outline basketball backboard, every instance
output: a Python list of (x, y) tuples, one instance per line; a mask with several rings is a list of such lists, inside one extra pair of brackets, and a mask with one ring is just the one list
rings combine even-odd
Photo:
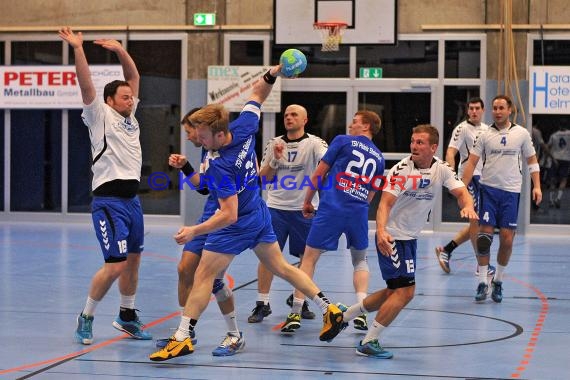
[(317, 22), (342, 22), (348, 24), (341, 41), (343, 45), (374, 44), (395, 44), (397, 37), (397, 0), (274, 0), (274, 44), (287, 46), (318, 44), (322, 42), (320, 33), (313, 28), (313, 24)]

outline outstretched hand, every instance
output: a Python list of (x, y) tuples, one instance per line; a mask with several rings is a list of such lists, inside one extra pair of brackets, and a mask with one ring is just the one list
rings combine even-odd
[(116, 53), (124, 49), (121, 43), (116, 40), (110, 39), (99, 39), (94, 41), (94, 43), (103, 47), (104, 48)]
[(476, 211), (472, 208), (474, 207), (464, 207), (464, 208), (460, 210), (460, 216), (461, 218), (465, 218), (471, 220), (479, 220), (479, 218)]
[(62, 27), (59, 31), (58, 33), (60, 37), (61, 38), (65, 41), (72, 47), (74, 48), (81, 47), (83, 43), (83, 36), (81, 32), (75, 33), (73, 31), (70, 27)]

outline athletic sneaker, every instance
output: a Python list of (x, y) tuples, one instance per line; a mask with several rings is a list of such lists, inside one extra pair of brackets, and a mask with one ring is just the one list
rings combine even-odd
[(188, 337), (183, 341), (178, 342), (173, 335), (169, 340), (166, 346), (160, 350), (150, 355), (149, 358), (152, 361), (163, 361), (171, 359), (176, 357), (183, 356), (190, 354), (194, 352), (193, 346), (190, 338)]
[[(157, 339), (155, 346), (160, 349), (165, 347), (168, 343), (170, 338), (163, 338), (161, 339)], [(196, 345), (197, 343), (197, 339), (195, 336), (195, 332), (194, 330), (190, 332), (190, 336), (192, 344), (192, 345)]]
[(93, 316), (86, 316), (81, 313), (77, 318), (77, 326), (75, 336), (76, 341), (85, 345), (90, 345), (93, 341), (92, 326), (94, 318)]
[(477, 292), (475, 297), (475, 301), (480, 302), (484, 301), (487, 297), (488, 292), (489, 288), (487, 284), (483, 282), (482, 282), (478, 284)]
[[(309, 310), (309, 306), (307, 301), (305, 300), (302, 307), (301, 314), (302, 319), (313, 319), (315, 318), (315, 314), (311, 311)], [(289, 307), (293, 307), (293, 294), (292, 294), (287, 298), (286, 302)]]
[(339, 307), (333, 304), (329, 304), (327, 310), (323, 316), (323, 326), (319, 338), (321, 341), (325, 341), (330, 342), (346, 327), (346, 323), (343, 323), (343, 312), (339, 308)]
[(361, 314), (363, 315), (358, 316), (353, 320), (354, 328), (358, 330), (365, 331), (369, 330), (368, 329), (367, 322), (367, 318), (365, 314)]
[(501, 303), (503, 298), (502, 293), (502, 281), (494, 281), (494, 279), (491, 283), (492, 289), (491, 297), (493, 301), (497, 303)]
[(219, 346), (212, 351), (212, 356), (231, 356), (236, 354), (240, 352), (244, 349), (245, 345), (245, 340), (241, 331), (238, 336), (232, 335), (229, 331)]
[(272, 311), (269, 304), (265, 305), (263, 301), (256, 301), (256, 305), (254, 309), (253, 308), (252, 313), (248, 318), (248, 322), (251, 323), (257, 323), (262, 322), (265, 317), (269, 316), (272, 312)]
[[(492, 277), (495, 275), (496, 269), (494, 266), (489, 264), (487, 274), (488, 277)], [(478, 276), (479, 274), (478, 264), (476, 267), (475, 275)]]
[(442, 246), (438, 246), (436, 247), (435, 248), (435, 253), (439, 262), (440, 266), (445, 273), (450, 273), (450, 266), (449, 261), (451, 257), (451, 255), (446, 252)]
[(362, 345), (362, 340), (356, 348), (356, 354), (358, 355), (365, 356), (373, 358), (382, 359), (391, 359), (394, 354), (386, 350), (380, 345), (378, 339), (373, 340), (368, 342)]
[(289, 334), (294, 333), (296, 329), (300, 328), (301, 324), (300, 322), (301, 318), (301, 315), (297, 313), (290, 313), (281, 329), (281, 332), (284, 333)]
[(126, 333), (135, 339), (144, 340), (151, 340), (153, 335), (143, 330), (143, 326), (138, 317), (135, 314), (135, 319), (132, 321), (124, 321), (118, 316), (112, 324), (114, 328), (121, 331)]

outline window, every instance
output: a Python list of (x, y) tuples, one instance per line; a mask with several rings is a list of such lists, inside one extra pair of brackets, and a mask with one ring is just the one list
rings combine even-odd
[[(570, 129), (570, 116), (562, 114), (532, 114), (532, 125), (535, 130), (533, 134), (533, 140), (541, 169), (541, 185), (543, 196), (542, 202), (538, 207), (531, 202), (530, 215), (530, 223), (535, 224), (552, 224), (557, 225), (570, 224), (569, 201), (569, 175), (564, 177), (545, 150), (545, 145), (540, 145), (536, 138), (536, 131), (539, 131), (545, 144), (551, 148), (555, 149), (561, 145), (569, 145), (563, 135), (558, 134), (552, 139), (553, 134), (562, 129)], [(543, 40), (538, 37), (532, 41), (532, 65), (570, 66), (570, 36), (562, 35), (557, 39)]]
[[(39, 110), (10, 110), (11, 119), (10, 194), (10, 211), (61, 211), (61, 178), (62, 125), (61, 120), (62, 110)], [(61, 42), (18, 41), (12, 43), (12, 65), (22, 65), (61, 64)]]
[(383, 70), (383, 78), (437, 78), (438, 74), (438, 41), (426, 41), (400, 40), (396, 46), (378, 45), (357, 47), (357, 73), (361, 67), (365, 68), (370, 67), (381, 67)]
[(247, 40), (243, 41), (239, 40), (230, 41), (230, 65), (253, 66), (259, 66), (263, 65), (263, 61), (264, 41), (260, 40)]
[(479, 78), (481, 73), (480, 66), (481, 43), (477, 40), (472, 41), (445, 41), (445, 78)]
[[(471, 86), (445, 86), (444, 93), (444, 125), (443, 146), (441, 159), (445, 160), (446, 153), (454, 127), (466, 118), (466, 109), (468, 101), (470, 98), (479, 96), (479, 87)], [(442, 203), (442, 221), (447, 222), (464, 222), (465, 220), (460, 218), (456, 198), (444, 188)], [(455, 161), (456, 165), (454, 170), (458, 170), (459, 156), (458, 154)], [(488, 124), (493, 121), (482, 121)], [(485, 107), (489, 106), (485, 103)]]

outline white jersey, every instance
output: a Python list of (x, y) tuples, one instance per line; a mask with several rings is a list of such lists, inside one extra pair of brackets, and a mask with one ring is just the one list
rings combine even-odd
[(535, 154), (535, 150), (533, 146), (530, 134), (526, 129), (519, 125), (512, 123), (510, 127), (499, 130), (494, 124), (486, 131), (481, 134), (477, 139), (473, 148), (472, 153), (480, 157), (483, 163), (483, 165), (480, 183), (492, 187), (506, 191), (520, 193), (522, 184), (522, 159), (527, 159)]
[(557, 160), (570, 161), (570, 130), (559, 130), (551, 135), (548, 144), (553, 157)]
[[(448, 146), (458, 150), (460, 157), (458, 168), (458, 173), (460, 178), (462, 177), (464, 168), (463, 165), (467, 160), (472, 149), (475, 140), (478, 135), (489, 128), (488, 124), (482, 123), (475, 125), (466, 120), (457, 125), (454, 129)], [(474, 175), (480, 175), (481, 173), (482, 162), (480, 161), (475, 168)]]
[(411, 240), (417, 238), (425, 224), (436, 199), (441, 192), (443, 185), (450, 190), (466, 186), (457, 177), (455, 172), (448, 163), (434, 157), (431, 166), (425, 169), (417, 168), (411, 158), (407, 157), (390, 169), (387, 179), (387, 183), (383, 191), (392, 194), (398, 198), (393, 206), (387, 222), (386, 230), (395, 240)]
[[(284, 210), (302, 210), (306, 191), (308, 187), (310, 177), (328, 148), (327, 142), (314, 135), (305, 133), (300, 139), (294, 140), (288, 140), (286, 136), (279, 136), (272, 139), (267, 143), (261, 165), (264, 166), (274, 158), (274, 147), (276, 143), (285, 144), (284, 157), (278, 161), (279, 165), (276, 171), (276, 182), (272, 183), (262, 179), (265, 183), (269, 183), (265, 187), (268, 191), (267, 203), (268, 207)], [(313, 206), (317, 209), (319, 201), (318, 192), (316, 192), (312, 202)]]
[(107, 182), (118, 179), (125, 180), (140, 180), (142, 161), (142, 155), (139, 137), (140, 133), (138, 121), (133, 117), (140, 99), (135, 98), (131, 117), (125, 118), (97, 97), (90, 105), (84, 105), (82, 116), (84, 124), (88, 127), (91, 143), (91, 150), (93, 161), (92, 169), (93, 173), (92, 190)]

